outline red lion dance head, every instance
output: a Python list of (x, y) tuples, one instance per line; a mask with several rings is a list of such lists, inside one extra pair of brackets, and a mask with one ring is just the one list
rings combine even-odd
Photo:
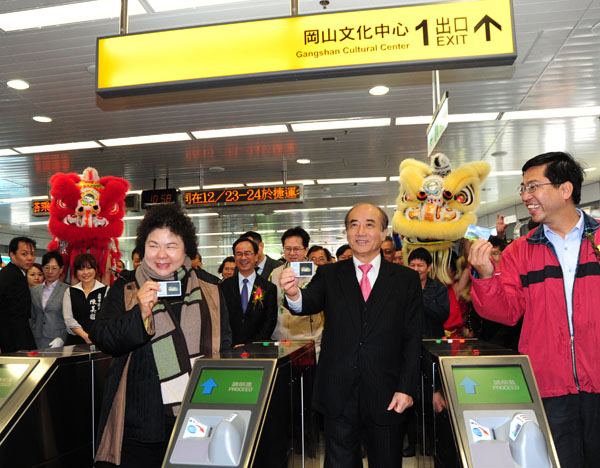
[(95, 257), (98, 264), (98, 275), (106, 284), (110, 283), (111, 276), (108, 268), (114, 268), (121, 255), (118, 249), (118, 237), (122, 234), (124, 225), (122, 219), (125, 213), (125, 206), (124, 202), (129, 185), (125, 179), (109, 176), (99, 178), (96, 168), (87, 167), (82, 175), (58, 173), (51, 177), (51, 198), (49, 230), (54, 239), (48, 244), (48, 250), (58, 250), (63, 256), (65, 264), (73, 273), (73, 260), (79, 253), (90, 253)]

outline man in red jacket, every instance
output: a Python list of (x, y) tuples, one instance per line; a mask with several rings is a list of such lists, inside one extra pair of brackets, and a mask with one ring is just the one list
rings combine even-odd
[(543, 401), (553, 438), (562, 468), (593, 466), (600, 460), (600, 317), (597, 310), (600, 299), (600, 224), (575, 207), (580, 201), (584, 173), (581, 167), (570, 155), (560, 152), (540, 154), (527, 162), (522, 168), (523, 178), (519, 191), (533, 221), (540, 223), (539, 227), (513, 242), (504, 250), (500, 266), (496, 269), (490, 260), (491, 244), (481, 239), (472, 244), (469, 259), (473, 268), (472, 298), (476, 311), (485, 318), (513, 326), (523, 316), (523, 325), (519, 345), (519, 352), (529, 355)]

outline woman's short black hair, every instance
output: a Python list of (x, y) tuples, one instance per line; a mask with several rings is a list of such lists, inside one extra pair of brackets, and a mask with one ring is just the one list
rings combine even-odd
[(42, 275), (43, 275), (42, 265), (41, 265), (38, 263), (33, 263), (28, 272), (33, 268), (35, 268), (39, 270)]
[(94, 256), (88, 253), (83, 253), (76, 256), (73, 262), (73, 267), (74, 271), (82, 270), (86, 266), (98, 271), (97, 262)]
[(431, 254), (424, 248), (417, 248), (410, 253), (408, 261), (409, 265), (412, 260), (421, 260), (425, 262), (427, 266), (431, 265), (433, 260)]
[(232, 256), (227, 256), (222, 262), (218, 269), (218, 273), (221, 274), (222, 274), (226, 263), (230, 262), (231, 263), (235, 263), (235, 258)]
[(186, 255), (191, 259), (195, 258), (197, 254), (197, 245), (196, 230), (192, 221), (177, 204), (160, 204), (150, 208), (137, 228), (136, 249), (142, 259), (145, 253), (145, 243), (149, 234), (156, 229), (167, 228), (174, 234), (180, 236), (183, 242)]

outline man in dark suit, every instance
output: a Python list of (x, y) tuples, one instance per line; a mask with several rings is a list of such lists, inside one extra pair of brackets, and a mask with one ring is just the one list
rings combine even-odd
[(418, 275), (409, 269), (383, 260), (380, 254), (380, 246), (386, 235), (388, 220), (386, 213), (375, 205), (361, 204), (350, 209), (345, 219), (348, 241), (353, 252), (354, 258), (319, 267), (315, 276), (306, 289), (300, 290), (294, 270), (290, 267), (281, 274), (280, 284), (286, 295), (289, 310), (306, 316), (324, 310), (325, 322), (313, 401), (315, 409), (324, 415), (326, 443), (325, 468), (353, 468), (362, 466), (360, 447), (361, 435), (364, 431), (370, 468), (396, 468), (402, 466), (402, 440), (406, 417), (404, 411), (412, 405), (416, 389), (421, 341), (421, 320), (423, 312), (422, 294)]
[(23, 350), (36, 349), (36, 344), (29, 323), (31, 311), (31, 299), (25, 272), (31, 267), (35, 260), (35, 253), (36, 242), (26, 237), (18, 237), (12, 239), (9, 244), (9, 254), (11, 261), (8, 265), (0, 270), (0, 352), (7, 353)]
[(259, 341), (269, 341), (277, 320), (276, 286), (258, 275), (255, 270), (258, 248), (257, 244), (250, 239), (242, 237), (234, 243), (233, 250), (237, 271), (232, 277), (225, 280), (220, 284), (226, 300), (233, 337), (233, 346)]
[(260, 276), (264, 279), (268, 280), (273, 270), (283, 264), (282, 263), (269, 257), (269, 256), (264, 254), (264, 244), (262, 240), (262, 236), (258, 233), (254, 231), (249, 231), (244, 234), (241, 237), (249, 238), (257, 244), (259, 250), (258, 251), (256, 262), (256, 270), (259, 276)]

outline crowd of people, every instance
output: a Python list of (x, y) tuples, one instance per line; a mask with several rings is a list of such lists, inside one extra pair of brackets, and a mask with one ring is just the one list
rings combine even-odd
[[(529, 233), (511, 242), (507, 240), (505, 219), (498, 214), (495, 237), (457, 243), (447, 270), (452, 281), (446, 285), (431, 276), (432, 257), (424, 247), (411, 250), (405, 264), (402, 246), (388, 234), (388, 217), (381, 208), (367, 203), (354, 206), (344, 218), (348, 242), (332, 254), (326, 247), (310, 244), (310, 235), (300, 226), (290, 227), (281, 235), (281, 259), (266, 256), (261, 235), (251, 230), (241, 235), (218, 269), (219, 278), (204, 270), (197, 248), (195, 227), (189, 217), (176, 205), (159, 205), (148, 210), (138, 229), (131, 271), (120, 261), (114, 272), (117, 281), (110, 287), (98, 281), (96, 258), (83, 252), (72, 263), (76, 284), (65, 284), (66, 268), (59, 252), (47, 252), (39, 264), (34, 263), (36, 243), (27, 237), (16, 237), (9, 244), (10, 263), (0, 270), (0, 352), (5, 353), (91, 342), (114, 357), (104, 394), (96, 466), (159, 466), (172, 430), (194, 357), (268, 340), (314, 340), (318, 358), (314, 406), (324, 417), (327, 467), (359, 467), (361, 439), (365, 442), (371, 467), (402, 466), (401, 439), (416, 390), (421, 338), (478, 337), (530, 356), (562, 466), (582, 467), (585, 460), (600, 459), (597, 430), (591, 430), (600, 419), (600, 370), (594, 349), (598, 350), (600, 332), (594, 286), (600, 273), (600, 224), (578, 209), (583, 178), (582, 167), (566, 153), (545, 153), (525, 163), (520, 193), (534, 223)], [(159, 298), (160, 281), (180, 280), (180, 295)], [(313, 261), (316, 272), (313, 277), (297, 277), (292, 262)]]

